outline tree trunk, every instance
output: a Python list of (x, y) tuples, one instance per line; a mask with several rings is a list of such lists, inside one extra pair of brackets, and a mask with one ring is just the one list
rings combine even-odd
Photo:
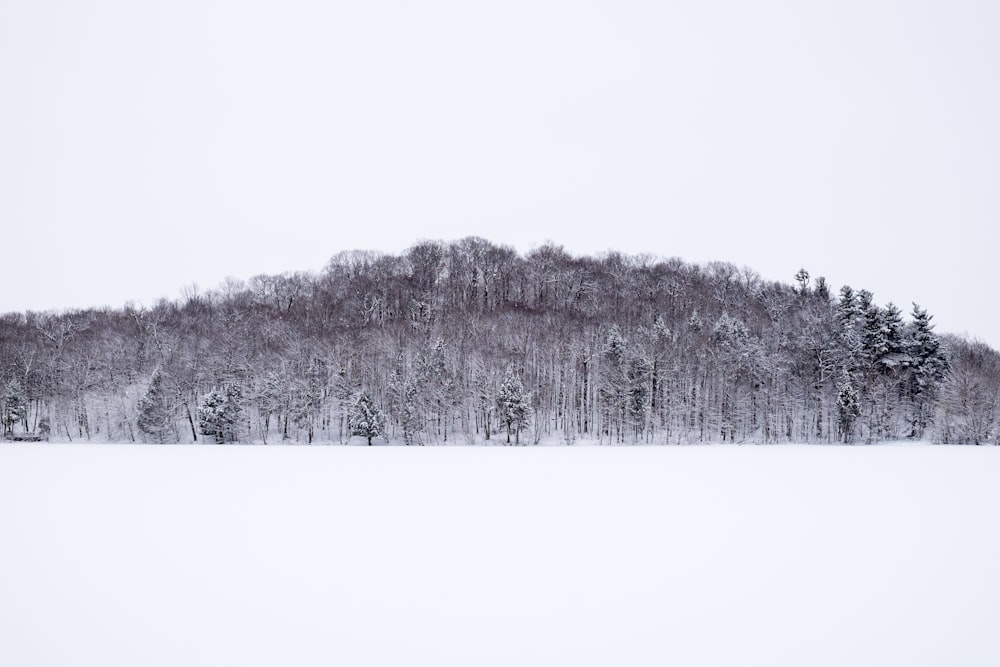
[(188, 403), (185, 400), (184, 405), (186, 412), (187, 419), (188, 419), (192, 434), (193, 442), (198, 442), (197, 434), (193, 419)]

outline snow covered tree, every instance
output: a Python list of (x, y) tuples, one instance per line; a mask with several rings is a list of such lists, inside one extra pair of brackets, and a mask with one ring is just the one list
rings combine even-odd
[(215, 389), (203, 396), (198, 408), (199, 429), (203, 435), (213, 437), (218, 444), (238, 441), (240, 420), (242, 413), (242, 387), (238, 382), (224, 385), (223, 390)]
[(931, 420), (933, 404), (939, 393), (939, 387), (946, 377), (950, 365), (948, 356), (937, 336), (933, 333), (932, 316), (914, 302), (912, 313), (912, 319), (905, 347), (910, 368), (909, 378), (906, 387), (906, 393), (913, 407), (910, 437), (921, 437)]
[(849, 377), (845, 375), (838, 387), (837, 405), (838, 415), (838, 424), (842, 441), (846, 443), (852, 441), (854, 436), (854, 426), (857, 419), (861, 414), (858, 394)]
[(825, 277), (821, 276), (816, 279), (816, 282), (814, 292), (818, 299), (825, 303), (828, 303), (830, 299), (830, 293), (828, 284)]
[(912, 322), (907, 350), (918, 379), (917, 389), (924, 390), (930, 389), (936, 383), (940, 382), (945, 378), (949, 365), (948, 356), (938, 337), (933, 333), (934, 325), (930, 324), (933, 318), (925, 309), (914, 303), (912, 314)]
[(406, 380), (403, 386), (402, 397), (402, 415), (401, 417), (405, 445), (416, 444), (423, 427), (424, 418), (420, 407), (420, 392), (423, 386), (423, 382), (418, 370), (417, 375)]
[(266, 444), (272, 418), (276, 416), (283, 440), (288, 438), (288, 415), (290, 411), (290, 393), (286, 385), (285, 378), (272, 371), (267, 374), (259, 384), (256, 395), (256, 401), (258, 408), (258, 416), (260, 423), (260, 430), (264, 444)]
[(894, 304), (890, 303), (883, 308), (876, 308), (875, 330), (869, 338), (873, 347), (871, 353), (876, 366), (876, 371), (883, 374), (898, 374), (908, 361), (904, 349), (902, 313)]
[(312, 443), (315, 433), (316, 423), (322, 409), (324, 395), (326, 391), (328, 374), (327, 365), (322, 359), (314, 358), (310, 362), (304, 378), (295, 381), (295, 390), (292, 395), (291, 413), (296, 426), (306, 431), (307, 442)]
[(800, 295), (807, 295), (808, 293), (810, 281), (810, 274), (805, 268), (801, 268), (794, 276), (798, 286), (797, 290)]
[(138, 410), (137, 425), (140, 431), (149, 436), (152, 441), (158, 443), (163, 443), (177, 439), (173, 419), (173, 408), (164, 383), (164, 376), (160, 370), (155, 370), (146, 392), (140, 399), (138, 403)]
[(198, 415), (199, 429), (202, 435), (213, 437), (217, 443), (223, 443), (227, 419), (224, 393), (218, 390), (213, 390), (202, 397), (198, 407)]
[(635, 357), (629, 360), (627, 377), (628, 385), (625, 410), (627, 421), (632, 439), (637, 441), (644, 432), (646, 427), (650, 406), (650, 392), (649, 381), (652, 371), (651, 365), (644, 359)]
[(385, 416), (369, 394), (363, 393), (358, 396), (351, 408), (349, 416), (349, 422), (352, 435), (363, 437), (367, 439), (367, 443), (370, 447), (373, 438), (385, 435)]
[(333, 380), (333, 397), (337, 415), (337, 427), (339, 442), (344, 443), (349, 436), (350, 438), (349, 419), (352, 398), (353, 394), (346, 367), (341, 366), (337, 372)]
[(935, 436), (946, 444), (997, 444), (1000, 419), (1000, 353), (984, 343), (948, 337), (949, 370), (940, 388), (940, 399), (936, 404), (934, 427)]
[(907, 367), (907, 359), (904, 349), (902, 314), (894, 304), (890, 303), (884, 309), (872, 304), (866, 309), (864, 336), (864, 358), (866, 362), (865, 385), (866, 404), (865, 409), (868, 432), (866, 437), (870, 440), (892, 439), (899, 436), (899, 421), (897, 417), (900, 405), (900, 386)]
[[(428, 350), (417, 355), (412, 365), (410, 373), (401, 383), (401, 394), (398, 399), (402, 411), (401, 418), (405, 444), (409, 445), (417, 443), (421, 435), (428, 426), (428, 422), (440, 421), (449, 407), (452, 382), (447, 371), (446, 356), (446, 346), (443, 340), (439, 339)], [(395, 383), (400, 384), (398, 378)]]
[(509, 368), (501, 385), (497, 401), (499, 416), (507, 431), (507, 442), (510, 443), (510, 437), (513, 430), (515, 437), (515, 443), (519, 444), (520, 431), (530, 423), (532, 411), (520, 377), (514, 372), (513, 368)]
[(474, 403), (477, 411), (477, 423), (481, 422), (485, 438), (488, 442), (491, 436), (491, 426), (496, 410), (496, 404), (493, 399), (494, 391), (496, 387), (495, 379), (484, 370), (480, 370), (476, 378)]
[(8, 384), (3, 395), (2, 420), (5, 434), (13, 431), (13, 426), (26, 420), (28, 407), (26, 397), (21, 384), (17, 379), (13, 379)]
[(628, 346), (618, 326), (612, 326), (608, 333), (600, 359), (601, 381), (598, 389), (602, 408), (601, 412), (602, 432), (618, 441), (623, 437), (630, 387), (627, 364)]
[(836, 307), (836, 319), (839, 325), (839, 336), (841, 356), (840, 365), (844, 371), (852, 373), (859, 369), (862, 364), (864, 315), (857, 295), (850, 286), (845, 285), (841, 288), (839, 300)]
[(732, 362), (740, 369), (749, 369), (758, 359), (760, 353), (756, 342), (743, 321), (732, 317), (724, 312), (720, 317), (713, 329), (713, 340), (725, 354), (727, 360)]

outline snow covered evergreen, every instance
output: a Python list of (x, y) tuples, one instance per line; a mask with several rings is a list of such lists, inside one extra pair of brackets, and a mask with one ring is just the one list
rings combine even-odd
[(4, 434), (11, 433), (16, 425), (21, 424), (27, 430), (26, 420), (28, 412), (28, 406), (24, 390), (20, 382), (16, 379), (11, 379), (7, 384), (2, 397), (2, 406), (0, 406), (0, 418), (2, 422)]
[(522, 430), (527, 426), (530, 421), (532, 413), (529, 398), (526, 394), (520, 377), (512, 368), (508, 368), (504, 379), (500, 386), (497, 402), (501, 422), (505, 427), (507, 435), (507, 443), (510, 444), (512, 432), (515, 438), (514, 443), (519, 445)]
[(178, 437), (173, 413), (174, 409), (170, 398), (167, 393), (164, 376), (160, 370), (155, 370), (145, 394), (139, 399), (136, 423), (139, 430), (147, 436), (152, 442), (161, 443), (176, 441)]
[(370, 447), (373, 438), (382, 437), (385, 433), (385, 417), (381, 410), (375, 403), (369, 394), (363, 393), (358, 396), (351, 409), (349, 421), (352, 435), (364, 437)]
[(239, 438), (242, 412), (242, 388), (240, 383), (230, 383), (219, 389), (214, 389), (202, 397), (198, 409), (199, 428), (202, 435), (212, 438), (218, 444), (237, 442)]

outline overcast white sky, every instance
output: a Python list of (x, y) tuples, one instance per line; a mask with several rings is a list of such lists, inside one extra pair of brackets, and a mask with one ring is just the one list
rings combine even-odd
[(767, 278), (789, 281), (800, 265), (840, 286), (871, 289), (880, 303), (918, 301), (935, 315), (940, 331), (967, 332), (1000, 347), (1000, 317), (992, 301), (1000, 214), (1000, 2), (964, 0), (575, 2), (403, 2), (69, 1), (24, 0), (0, 2), (0, 311), (110, 305), (177, 297), (182, 285), (216, 286), (224, 277), (319, 268), (340, 249), (369, 248), (397, 252), (421, 238), (452, 240), (473, 234), (526, 251), (550, 238), (576, 254), (618, 250), (749, 265)]

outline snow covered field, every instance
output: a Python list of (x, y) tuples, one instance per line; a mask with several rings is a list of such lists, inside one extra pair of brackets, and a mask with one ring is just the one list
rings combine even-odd
[(96, 445), (1, 445), (0, 450), (0, 664), (13, 666), (426, 665), (658, 665), (1000, 665), (996, 628), (1000, 618), (1000, 448), (837, 446), (545, 448), (251, 447)]

